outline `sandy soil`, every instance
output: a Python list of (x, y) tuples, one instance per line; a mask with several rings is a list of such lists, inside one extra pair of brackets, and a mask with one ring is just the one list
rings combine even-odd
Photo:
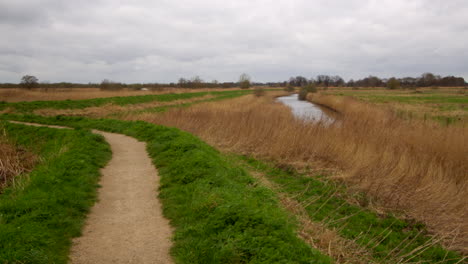
[[(157, 197), (159, 178), (156, 170), (147, 154), (144, 143), (130, 137), (119, 134), (108, 133), (99, 131), (93, 131), (104, 136), (111, 147), (113, 155), (112, 159), (101, 172), (102, 176), (100, 182), (101, 187), (98, 194), (99, 200), (91, 210), (81, 237), (74, 239), (70, 255), (70, 263), (76, 264), (135, 263), (173, 263), (170, 256), (171, 238), (172, 231), (168, 220), (163, 217), (161, 205)], [(52, 126), (56, 128), (62, 127)]]

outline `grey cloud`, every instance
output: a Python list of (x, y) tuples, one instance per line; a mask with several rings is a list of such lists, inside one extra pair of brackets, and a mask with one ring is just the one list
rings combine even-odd
[(247, 72), (257, 81), (279, 81), (298, 74), (310, 77), (320, 74), (339, 74), (346, 78), (359, 78), (373, 73), (382, 77), (416, 75), (428, 71), (443, 74), (456, 74), (468, 79), (467, 58), (468, 27), (465, 21), (468, 16), (468, 2), (460, 0), (380, 0), (317, 0), (313, 1), (301, 0), (253, 0), (225, 1), (203, 0), (196, 1), (186, 0), (171, 1), (129, 0), (66, 1), (54, 0), (7, 0), (0, 4), (0, 32), (3, 40), (0, 44), (0, 81), (17, 82), (23, 74), (35, 74), (41, 79), (56, 81), (97, 82), (105, 78), (129, 82), (157, 81), (162, 82), (176, 81), (180, 77), (198, 75), (207, 80), (216, 79), (224, 81), (236, 80), (240, 73)]

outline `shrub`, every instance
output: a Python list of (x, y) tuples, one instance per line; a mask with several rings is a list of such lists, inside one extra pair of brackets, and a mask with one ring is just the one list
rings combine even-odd
[(240, 88), (242, 89), (246, 89), (250, 88), (251, 83), (250, 82), (251, 79), (250, 76), (244, 73), (242, 74), (241, 75), (239, 79)]
[(317, 91), (317, 89), (315, 85), (311, 83), (302, 88), (301, 89), (299, 93), (298, 99), (303, 101), (306, 100), (308, 92), (309, 93), (316, 93)]
[(387, 83), (387, 88), (392, 90), (400, 88), (400, 83), (396, 78), (392, 77), (392, 79), (391, 77)]
[(308, 93), (306, 89), (302, 88), (299, 92), (298, 99), (304, 101), (305, 101)]
[(254, 90), (254, 95), (258, 97), (263, 96), (265, 93), (265, 91), (263, 87), (255, 87)]
[(100, 90), (105, 91), (115, 91), (122, 90), (122, 85), (119, 83), (114, 82), (107, 79), (105, 79), (101, 82), (100, 86)]

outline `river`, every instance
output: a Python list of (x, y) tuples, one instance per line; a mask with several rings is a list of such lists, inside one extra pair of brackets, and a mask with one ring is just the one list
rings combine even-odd
[(279, 97), (276, 99), (280, 102), (288, 106), (291, 110), (295, 117), (302, 120), (313, 122), (317, 122), (321, 121), (327, 124), (333, 123), (335, 119), (329, 114), (327, 114), (323, 108), (307, 101), (302, 101), (298, 100), (298, 94), (291, 94), (293, 95)]

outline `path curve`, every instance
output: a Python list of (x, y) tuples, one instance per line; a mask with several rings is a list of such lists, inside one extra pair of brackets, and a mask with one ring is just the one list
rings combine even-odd
[[(100, 188), (98, 192), (98, 201), (92, 208), (85, 225), (82, 236), (74, 239), (70, 255), (70, 263), (75, 264), (91, 264), (150, 263), (173, 263), (170, 256), (171, 239), (172, 231), (168, 220), (163, 217), (161, 204), (157, 198), (159, 183), (159, 177), (146, 151), (146, 144), (128, 136), (100, 131), (93, 132), (103, 135), (111, 147), (113, 156), (105, 168), (101, 170)], [(42, 126), (37, 124), (21, 123), (26, 124)], [(52, 126), (58, 129), (62, 127)]]

